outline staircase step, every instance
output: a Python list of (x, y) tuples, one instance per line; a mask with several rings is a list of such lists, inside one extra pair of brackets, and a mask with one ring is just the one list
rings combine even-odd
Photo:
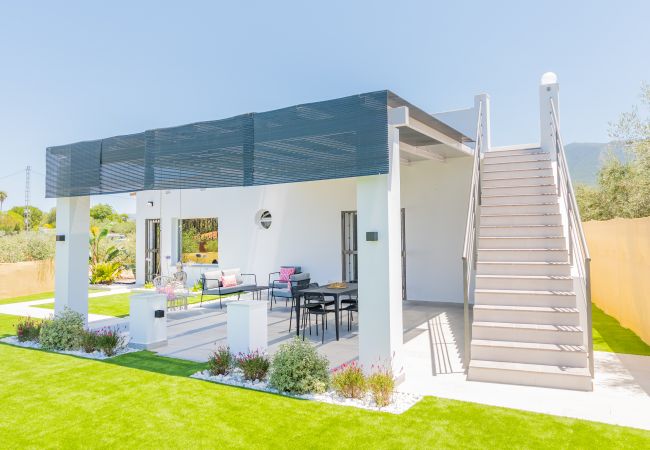
[(477, 261), (477, 275), (524, 275), (571, 276), (571, 265), (567, 262), (495, 262)]
[(472, 360), (469, 366), (467, 379), (473, 381), (491, 382), (566, 389), (589, 391), (593, 390), (593, 383), (588, 368), (578, 368), (538, 364), (533, 364), (477, 360)]
[(548, 169), (552, 169), (552, 164), (550, 158), (540, 159), (533, 159), (514, 161), (500, 161), (498, 159), (484, 159), (482, 166), (482, 169), (486, 172), (494, 170), (512, 170), (535, 169), (543, 168)]
[(481, 181), (481, 188), (513, 186), (536, 186), (554, 184), (555, 181), (553, 176), (539, 174), (536, 176), (528, 176), (524, 175), (505, 177), (485, 179), (484, 177)]
[(516, 205), (523, 204), (527, 205), (534, 204), (547, 204), (558, 203), (558, 199), (555, 193), (527, 194), (528, 193), (520, 194), (496, 194), (486, 193), (484, 189), (481, 199), (482, 206), (491, 205)]
[(472, 326), (472, 337), (476, 339), (499, 340), (506, 341), (543, 343), (573, 345), (583, 345), (583, 331), (581, 327), (576, 325), (565, 325), (518, 323), (486, 321), (480, 321), (474, 320)]
[(515, 155), (494, 155), (494, 152), (489, 152), (484, 155), (483, 162), (487, 164), (499, 163), (512, 162), (531, 161), (542, 160), (550, 160), (550, 154), (545, 152), (539, 152), (523, 154)]
[(561, 325), (579, 325), (579, 312), (576, 308), (570, 307), (552, 307), (505, 305), (474, 305), (473, 310), (474, 320), (481, 322), (525, 323), (532, 324)]
[(509, 161), (511, 162), (504, 161), (484, 160), (481, 166), (484, 173), (493, 171), (510, 170), (540, 169), (550, 169), (554, 166), (551, 165), (551, 160), (547, 158), (548, 159), (537, 159), (526, 161)]
[(523, 290), (569, 291), (573, 291), (573, 278), (569, 276), (522, 275), (476, 275), (476, 288), (481, 289)]
[(483, 289), (475, 289), (475, 305), (503, 305), (522, 306), (520, 305), (533, 306), (566, 307), (576, 307), (576, 297), (573, 291), (524, 290)]
[(480, 226), (480, 236), (485, 237), (534, 237), (557, 236), (563, 235), (563, 228), (561, 224), (553, 225), (539, 225), (535, 224), (523, 225), (486, 225), (482, 223)]
[(552, 262), (568, 262), (568, 252), (564, 249), (547, 249), (543, 248), (537, 249), (530, 248), (524, 249), (492, 249), (478, 248), (478, 262), (491, 262), (495, 261), (506, 262), (531, 262), (535, 261)]
[(517, 236), (503, 236), (491, 237), (483, 236), (479, 238), (479, 249), (488, 249), (492, 248), (499, 249), (505, 249), (510, 248), (514, 249), (537, 248), (562, 249), (566, 248), (566, 241), (564, 237), (560, 236), (519, 237)]
[(530, 147), (526, 148), (499, 149), (492, 149), (484, 154), (486, 158), (492, 158), (508, 156), (519, 155), (523, 155), (544, 154), (549, 155), (549, 152), (545, 151), (538, 147)]
[(490, 196), (503, 195), (507, 196), (530, 195), (550, 194), (557, 195), (557, 190), (555, 184), (549, 183), (551, 184), (537, 184), (529, 185), (523, 184), (511, 186), (482, 186), (482, 192), (483, 198)]
[(552, 168), (521, 169), (505, 169), (501, 170), (490, 168), (482, 168), (482, 180), (494, 180), (513, 179), (528, 178), (554, 176)]
[(488, 340), (472, 339), (471, 344), (471, 359), (491, 361), (534, 364), (557, 365), (572, 367), (588, 367), (588, 355), (583, 345), (568, 345)]
[(521, 203), (517, 204), (500, 204), (498, 205), (482, 204), (480, 208), (482, 215), (495, 215), (499, 214), (508, 215), (531, 214), (540, 214), (559, 213), (559, 204), (555, 198), (555, 202), (525, 204)]
[(520, 225), (561, 225), (562, 223), (561, 215), (558, 213), (546, 213), (538, 214), (532, 213), (510, 214), (488, 214), (481, 207), (480, 225), (501, 225), (505, 226)]

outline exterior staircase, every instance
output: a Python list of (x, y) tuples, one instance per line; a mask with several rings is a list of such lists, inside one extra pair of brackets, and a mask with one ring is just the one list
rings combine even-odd
[(592, 390), (592, 381), (589, 366), (589, 354), (584, 345), (585, 338), (581, 323), (567, 247), (567, 238), (560, 206), (553, 164), (549, 153), (537, 148), (488, 150), (480, 163), (480, 216), (479, 220), (471, 345), (471, 359), (468, 366), (468, 380), (494, 382), (580, 390)]

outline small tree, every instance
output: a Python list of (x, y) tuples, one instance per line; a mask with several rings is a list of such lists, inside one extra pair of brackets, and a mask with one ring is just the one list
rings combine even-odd
[[(623, 146), (630, 155), (629, 161), (622, 161), (611, 152), (598, 173), (598, 185), (596, 189), (578, 185), (576, 189), (576, 195), (583, 220), (606, 220), (618, 217), (627, 218), (636, 218), (650, 216), (650, 117), (642, 118), (637, 107), (633, 107), (633, 111), (622, 114), (618, 121), (610, 126), (610, 134), (616, 146)], [(641, 91), (642, 104), (650, 110), (650, 85), (643, 83)]]
[(101, 222), (115, 220), (118, 216), (116, 212), (113, 207), (107, 204), (98, 204), (90, 208), (90, 217), (95, 220)]
[(6, 192), (4, 191), (0, 191), (0, 212), (2, 212), (3, 204), (5, 200), (6, 200), (8, 196)]

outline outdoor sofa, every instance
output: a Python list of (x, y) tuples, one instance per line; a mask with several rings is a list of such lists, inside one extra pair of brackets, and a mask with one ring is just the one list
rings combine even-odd
[[(203, 295), (219, 295), (220, 308), (222, 308), (222, 296), (233, 294), (237, 294), (237, 300), (242, 292), (248, 292), (257, 288), (256, 274), (251, 274), (241, 273), (240, 268), (223, 270), (219, 269), (215, 270), (207, 271), (201, 275), (201, 283), (202, 289), (200, 302), (202, 305)], [(223, 276), (230, 276), (234, 275), (236, 279), (236, 286), (224, 287), (222, 282)]]

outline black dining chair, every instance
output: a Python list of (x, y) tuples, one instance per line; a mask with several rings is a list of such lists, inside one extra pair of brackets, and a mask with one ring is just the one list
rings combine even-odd
[[(328, 307), (334, 306), (335, 301), (327, 299), (321, 294), (314, 294), (305, 294), (304, 312), (302, 317), (303, 339), (304, 341), (307, 324), (309, 325), (309, 331), (311, 336), (312, 330), (311, 316), (314, 315), (316, 320), (316, 334), (318, 337), (318, 317), (321, 317), (321, 341), (324, 343), (325, 330), (327, 329), (327, 314), (336, 314), (336, 310)], [(319, 287), (318, 283), (311, 283), (309, 287)]]

